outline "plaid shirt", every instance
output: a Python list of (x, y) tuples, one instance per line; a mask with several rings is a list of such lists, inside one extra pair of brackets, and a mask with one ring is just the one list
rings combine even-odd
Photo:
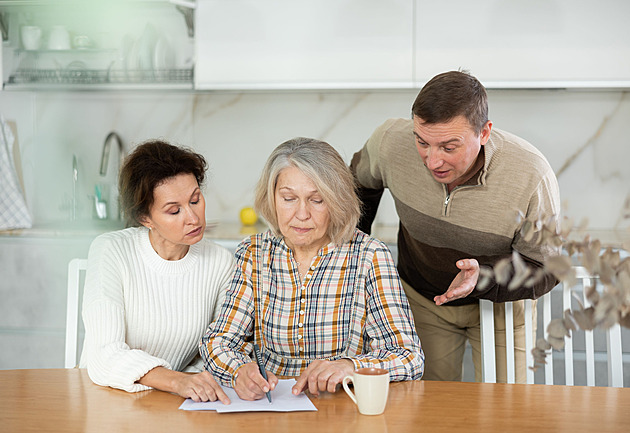
[(260, 345), (265, 368), (280, 378), (298, 377), (314, 359), (334, 360), (344, 358), (352, 360), (356, 368), (373, 366), (388, 369), (392, 381), (419, 379), (423, 374), (424, 356), (413, 323), (413, 318), (390, 252), (383, 243), (357, 230), (351, 241), (340, 245), (329, 244), (321, 249), (313, 260), (306, 276), (302, 279), (292, 252), (282, 238), (276, 237), (269, 232), (257, 234), (241, 242), (236, 252), (238, 266), (219, 316), (201, 340), (200, 351), (206, 366), (222, 384), (230, 386), (239, 367), (252, 361), (247, 354), (251, 352), (252, 339)]

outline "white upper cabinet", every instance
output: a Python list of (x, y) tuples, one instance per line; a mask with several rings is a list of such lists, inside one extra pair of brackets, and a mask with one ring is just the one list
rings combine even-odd
[(302, 89), (407, 88), (413, 85), (413, 0), (198, 0), (195, 15), (195, 88), (215, 90), (236, 89)]
[(630, 88), (630, 1), (620, 0), (447, 0), (440, 1), (416, 0), (415, 82), (420, 86), (433, 76), (441, 72), (460, 68), (467, 69), (488, 87), (501, 88)]

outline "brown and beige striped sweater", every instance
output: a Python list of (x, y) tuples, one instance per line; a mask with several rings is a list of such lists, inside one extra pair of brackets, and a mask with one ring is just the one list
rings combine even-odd
[[(429, 171), (423, 164), (414, 142), (412, 119), (389, 119), (376, 130), (361, 150), (354, 155), (351, 167), (357, 179), (364, 208), (359, 228), (369, 233), (384, 188), (390, 189), (400, 221), (398, 236), (398, 269), (401, 277), (421, 294), (430, 299), (445, 292), (458, 272), (455, 261), (465, 258), (476, 258), (482, 266), (492, 265), (516, 250), (530, 266), (541, 267), (544, 257), (555, 252), (550, 249), (536, 245), (536, 237), (528, 243), (520, 235), (521, 224), (517, 220), (518, 212), (545, 221), (551, 216), (560, 217), (560, 203), (558, 183), (551, 167), (543, 155), (528, 142), (512, 134), (493, 128), (489, 140), (483, 148), (485, 160), (483, 168), (467, 183), (456, 188), (449, 194), (446, 186), (434, 180)], [(476, 289), (466, 298), (454, 301), (448, 305), (474, 304), (480, 298), (501, 302), (527, 298), (536, 299), (553, 288), (558, 282), (551, 276), (547, 276), (532, 287), (521, 287), (510, 291), (494, 282), (482, 292)]]

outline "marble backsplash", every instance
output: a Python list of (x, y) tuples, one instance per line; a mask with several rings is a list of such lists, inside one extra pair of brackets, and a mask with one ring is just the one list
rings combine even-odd
[[(109, 131), (116, 131), (123, 140), (127, 151), (146, 139), (158, 137), (196, 149), (207, 157), (210, 167), (206, 191), (208, 221), (237, 222), (239, 208), (252, 204), (254, 186), (264, 162), (272, 149), (284, 140), (297, 136), (308, 136), (323, 139), (335, 147), (348, 162), (377, 126), (389, 117), (408, 117), (417, 91), (368, 92), (266, 92), (254, 93), (125, 92), (0, 92), (0, 113), (17, 124), (28, 205), (36, 225), (55, 223), (69, 225), (74, 205), (78, 220), (90, 221), (93, 217), (93, 196), (96, 183), (110, 189), (110, 217), (115, 215), (115, 179), (118, 166), (116, 149), (112, 148), (107, 176), (100, 176), (99, 171), (103, 142)], [(630, 192), (630, 145), (626, 127), (630, 118), (630, 99), (625, 91), (493, 90), (489, 92), (490, 115), (495, 127), (512, 132), (528, 140), (544, 153), (558, 176), (565, 214), (577, 221), (588, 217), (590, 229), (627, 231), (628, 222), (621, 219), (624, 203)], [(391, 198), (385, 197), (376, 221), (384, 225), (396, 225), (397, 219)], [(79, 177), (74, 190), (72, 174), (72, 155), (78, 158)]]
[[(94, 187), (97, 183), (114, 196), (118, 153), (112, 147), (107, 175), (99, 176), (103, 142), (110, 131), (117, 131), (128, 150), (146, 139), (158, 137), (196, 149), (207, 157), (210, 167), (206, 190), (207, 218), (223, 228), (232, 227), (227, 239), (213, 228), (207, 235), (234, 249), (236, 237), (246, 237), (237, 224), (240, 207), (252, 204), (254, 187), (265, 159), (274, 147), (285, 140), (300, 135), (320, 138), (334, 145), (348, 162), (377, 126), (389, 117), (408, 117), (416, 91), (233, 93), (154, 92), (48, 92), (0, 91), (0, 114), (16, 123), (22, 161), (27, 202), (37, 228), (14, 236), (0, 236), (0, 297), (7, 301), (0, 304), (0, 345), (7, 350), (0, 352), (0, 368), (59, 368), (63, 366), (67, 264), (72, 257), (86, 257), (90, 243), (98, 230), (106, 231), (115, 224), (93, 220)], [(577, 220), (587, 216), (590, 228), (610, 234), (617, 226), (625, 235), (629, 221), (619, 219), (630, 189), (630, 147), (626, 130), (630, 114), (630, 100), (624, 91), (490, 91), (490, 116), (496, 126), (528, 139), (546, 155), (558, 176), (566, 214)], [(394, 242), (397, 220), (391, 197), (385, 197), (376, 221), (382, 224), (374, 234), (388, 242)], [(78, 179), (73, 189), (72, 156), (78, 157)], [(70, 219), (75, 202), (77, 221)], [(469, 360), (465, 371), (473, 371)], [(117, 212), (110, 206), (110, 217)]]

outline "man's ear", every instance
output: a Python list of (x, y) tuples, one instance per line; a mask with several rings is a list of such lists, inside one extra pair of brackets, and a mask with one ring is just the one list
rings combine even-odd
[(480, 133), (480, 143), (482, 146), (485, 145), (490, 137), (490, 135), (492, 127), (492, 121), (488, 120), (482, 129)]

